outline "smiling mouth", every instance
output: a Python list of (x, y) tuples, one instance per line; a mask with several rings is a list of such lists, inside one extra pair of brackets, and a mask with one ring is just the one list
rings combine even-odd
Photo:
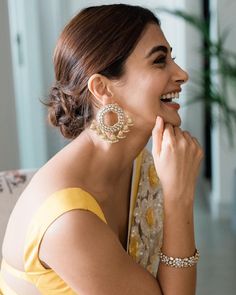
[(168, 103), (172, 102), (173, 99), (179, 99), (179, 92), (170, 92), (170, 93), (162, 95), (161, 98), (160, 98), (163, 103)]

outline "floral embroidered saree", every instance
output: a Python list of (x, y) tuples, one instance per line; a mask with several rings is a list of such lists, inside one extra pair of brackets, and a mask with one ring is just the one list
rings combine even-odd
[(163, 202), (161, 186), (155, 168), (153, 161), (153, 157), (147, 149), (144, 149), (134, 162), (134, 166), (132, 180), (132, 185), (130, 201), (129, 226), (127, 244), (128, 254), (133, 257), (134, 260), (145, 268), (154, 276), (156, 276), (158, 270), (160, 249), (162, 245), (163, 231)]

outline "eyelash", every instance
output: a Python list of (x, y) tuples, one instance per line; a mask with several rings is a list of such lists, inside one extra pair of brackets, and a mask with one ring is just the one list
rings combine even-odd
[[(168, 57), (164, 56), (161, 56), (163, 57), (157, 57), (159, 58), (155, 59), (153, 63), (156, 64), (164, 64), (166, 62), (166, 58)], [(172, 60), (175, 61), (176, 57), (173, 57)]]
[(157, 57), (159, 58), (155, 59), (153, 63), (156, 64), (164, 64), (166, 61), (166, 56), (160, 56), (162, 57)]

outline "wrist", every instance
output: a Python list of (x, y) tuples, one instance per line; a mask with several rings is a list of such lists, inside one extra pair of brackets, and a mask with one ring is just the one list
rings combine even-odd
[(168, 200), (175, 202), (183, 202), (187, 201), (192, 202), (194, 201), (195, 191), (195, 187), (191, 186), (187, 186), (189, 187), (185, 188), (179, 189), (181, 188), (173, 189), (165, 189), (164, 187), (162, 188), (164, 197), (167, 201)]
[(194, 207), (194, 196), (192, 195), (185, 195), (184, 197), (180, 196), (176, 196), (175, 198), (172, 198), (168, 196), (164, 195), (163, 200), (163, 206), (164, 214), (168, 214), (167, 215), (171, 214), (172, 216), (174, 215), (181, 216), (181, 214), (187, 215), (189, 216), (193, 215)]
[(169, 255), (179, 255), (188, 256), (194, 251), (196, 247), (195, 243), (194, 230), (194, 221), (193, 206), (182, 206), (184, 205), (179, 206), (179, 204), (173, 208), (173, 204), (170, 206), (164, 207), (164, 211), (163, 234), (163, 252)]

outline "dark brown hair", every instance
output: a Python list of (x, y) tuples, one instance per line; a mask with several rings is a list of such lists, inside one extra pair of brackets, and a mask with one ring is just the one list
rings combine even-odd
[(122, 4), (116, 4), (112, 5), (105, 5), (93, 7), (89, 7), (83, 10), (72, 19), (66, 26), (59, 37), (54, 54), (55, 83), (52, 88), (47, 101), (49, 122), (54, 126), (58, 126), (65, 137), (70, 138), (76, 138), (84, 129), (94, 116), (93, 111), (93, 103), (92, 96), (87, 86), (88, 80), (92, 74), (99, 73), (110, 79), (119, 79), (124, 73), (124, 65), (126, 60), (134, 49), (147, 25), (153, 23), (160, 25), (159, 21), (152, 12), (147, 9), (137, 6), (133, 6)]

